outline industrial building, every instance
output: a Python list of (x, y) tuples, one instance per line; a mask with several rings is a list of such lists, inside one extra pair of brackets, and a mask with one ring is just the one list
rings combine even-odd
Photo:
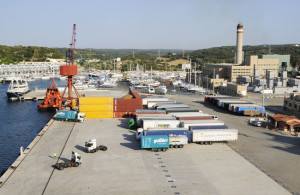
[[(210, 78), (218, 78), (216, 79), (222, 78), (231, 82), (241, 82), (241, 77), (246, 77), (250, 78), (250, 82), (254, 82), (254, 78), (255, 78), (254, 74), (256, 71), (259, 72), (259, 75), (255, 75), (260, 78), (266, 78), (266, 71), (268, 70), (274, 72), (274, 77), (277, 77), (279, 72), (283, 70), (291, 71), (290, 62), (290, 55), (257, 55), (247, 56), (243, 59), (242, 43), (243, 33), (243, 25), (238, 23), (237, 30), (237, 44), (236, 57), (235, 64), (221, 63), (223, 64), (206, 64), (203, 70), (203, 76), (206, 76)], [(284, 66), (284, 68), (280, 67)]]
[(296, 112), (300, 112), (300, 93), (292, 93), (289, 98), (284, 98), (284, 102), (283, 105), (284, 109), (290, 110)]
[(224, 87), (224, 85), (219, 87), (219, 92), (223, 94), (226, 94), (234, 96), (246, 96), (247, 94), (247, 86), (245, 85), (239, 85), (234, 83), (228, 82)]

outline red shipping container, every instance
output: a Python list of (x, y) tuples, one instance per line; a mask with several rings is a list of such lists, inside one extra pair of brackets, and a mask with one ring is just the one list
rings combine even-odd
[(77, 65), (63, 65), (61, 66), (60, 67), (60, 75), (66, 76), (70, 76), (77, 75)]
[(136, 112), (114, 112), (114, 118), (121, 118), (134, 117), (135, 113)]
[(142, 107), (141, 105), (139, 106), (132, 105), (134, 106), (128, 105), (124, 105), (126, 106), (114, 106), (114, 111), (117, 112), (135, 112), (136, 109), (141, 109)]
[(114, 105), (117, 106), (124, 106), (129, 105), (134, 106), (134, 105), (138, 106), (142, 106), (142, 99), (115, 99), (114, 101)]

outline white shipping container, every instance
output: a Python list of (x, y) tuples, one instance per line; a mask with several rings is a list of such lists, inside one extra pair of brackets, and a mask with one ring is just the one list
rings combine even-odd
[(143, 106), (147, 106), (148, 101), (169, 101), (169, 99), (168, 98), (160, 97), (156, 97), (156, 98), (151, 96), (148, 98), (148, 97), (146, 98), (142, 98), (142, 102)]
[(169, 144), (172, 145), (183, 145), (188, 144), (188, 140), (187, 136), (181, 135), (179, 136), (169, 136)]
[(192, 130), (192, 142), (196, 142), (211, 141), (232, 141), (236, 141), (238, 138), (238, 130), (234, 129), (207, 129), (203, 130)]
[(175, 119), (175, 117), (174, 117), (170, 114), (137, 114), (136, 117), (136, 122), (138, 126), (141, 126), (142, 124), (142, 119), (145, 119), (156, 118), (160, 120), (160, 118), (167, 119), (165, 118), (171, 119)]
[(150, 128), (160, 128), (158, 127), (165, 128), (175, 128), (180, 127), (180, 121), (178, 120), (151, 120), (143, 119), (143, 129), (146, 130)]
[(185, 128), (189, 128), (191, 126), (200, 126), (215, 125), (224, 125), (224, 122), (223, 121), (215, 120), (183, 120), (185, 121), (181, 121), (181, 127)]
[(148, 101), (147, 104), (147, 108), (149, 109), (153, 109), (154, 108), (154, 104), (155, 106), (156, 104), (164, 102), (165, 103), (176, 103), (176, 101), (161, 101), (157, 100), (159, 101)]

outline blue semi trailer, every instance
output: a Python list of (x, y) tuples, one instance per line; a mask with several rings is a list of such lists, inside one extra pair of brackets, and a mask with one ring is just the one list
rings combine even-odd
[(146, 130), (141, 129), (143, 128), (138, 128), (136, 134), (136, 139), (139, 140), (142, 136), (153, 135), (160, 135), (173, 136), (177, 136), (182, 135), (187, 136), (189, 143), (191, 139), (191, 134), (189, 130), (185, 128), (174, 128), (170, 129), (166, 128), (158, 128)]
[(84, 113), (80, 113), (77, 111), (72, 111), (60, 110), (56, 112), (56, 119), (59, 120), (69, 121), (82, 122), (85, 120), (85, 115)]
[(145, 136), (141, 136), (141, 148), (146, 149), (150, 149), (155, 152), (162, 151), (166, 151), (169, 147), (169, 137), (165, 135), (147, 135)]

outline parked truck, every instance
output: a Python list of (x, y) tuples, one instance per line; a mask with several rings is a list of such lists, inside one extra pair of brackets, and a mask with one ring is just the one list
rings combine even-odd
[(62, 170), (65, 168), (72, 167), (77, 167), (81, 164), (82, 160), (81, 162), (81, 158), (80, 154), (76, 153), (77, 152), (72, 152), (72, 156), (71, 160), (67, 162), (57, 163), (55, 164), (57, 165), (55, 165), (57, 169)]
[(179, 127), (180, 123), (181, 122), (175, 119), (176, 118), (173, 118), (169, 119), (160, 120), (154, 119), (142, 119), (142, 126), (144, 130), (146, 130), (150, 128), (175, 128)]
[(181, 127), (186, 128), (190, 128), (192, 126), (201, 126), (218, 125), (224, 125), (224, 122), (223, 121), (215, 120), (182, 120), (180, 126)]
[(150, 149), (155, 152), (162, 151), (166, 151), (169, 147), (169, 137), (165, 135), (144, 135), (146, 136), (141, 136), (141, 148), (146, 149)]
[(187, 136), (183, 135), (171, 135), (173, 136), (169, 136), (169, 147), (172, 148), (183, 148), (185, 144), (188, 144), (188, 140)]
[(136, 140), (140, 140), (141, 136), (152, 135), (158, 135), (175, 136), (183, 135), (186, 136), (188, 139), (188, 141), (191, 140), (190, 132), (189, 132), (187, 128), (169, 128), (171, 129), (165, 128), (153, 128), (146, 130), (141, 129), (143, 128), (138, 128), (136, 134)]
[(192, 136), (192, 142), (194, 143), (207, 144), (211, 144), (214, 142), (221, 142), (236, 141), (238, 138), (238, 130), (234, 129), (199, 129), (197, 130), (191, 130)]
[(99, 150), (106, 151), (107, 149), (107, 147), (102, 145), (97, 146), (96, 143), (96, 139), (91, 139), (85, 142), (85, 146), (86, 152), (91, 153), (97, 152)]
[(85, 114), (83, 113), (77, 112), (79, 111), (75, 111), (69, 110), (71, 111), (62, 110), (60, 110), (56, 112), (56, 119), (59, 120), (68, 121), (83, 122), (85, 119)]

